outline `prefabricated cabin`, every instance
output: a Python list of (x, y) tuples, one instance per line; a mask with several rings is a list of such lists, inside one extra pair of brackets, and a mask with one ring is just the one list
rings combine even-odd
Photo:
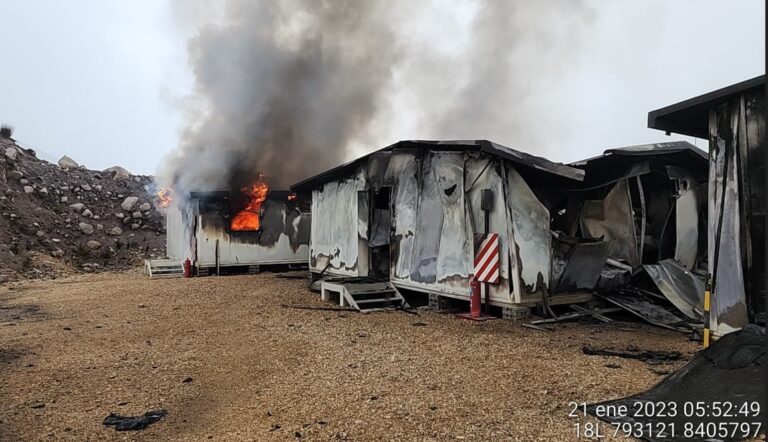
[(583, 170), (526, 154), (486, 140), (466, 141), (402, 141), (296, 184), (290, 189), (300, 195), (311, 195), (312, 219), (309, 259), (309, 269), (315, 276), (370, 277), (389, 281), (396, 287), (468, 300), (477, 239), (487, 233), (498, 233), (499, 245), (499, 283), (489, 285), (490, 304), (499, 306), (532, 305), (550, 294), (550, 255), (551, 251), (550, 212), (537, 196), (548, 189), (568, 186), (583, 179)]
[(240, 196), (226, 191), (193, 192), (181, 200), (172, 202), (166, 210), (167, 252), (168, 258), (184, 261), (189, 258), (196, 272), (205, 273), (223, 267), (272, 265), (279, 264), (305, 264), (309, 258), (310, 216), (308, 199), (290, 198), (288, 191), (270, 191), (259, 212), (261, 224), (258, 230), (237, 231), (232, 229), (231, 220), (243, 206), (236, 203)]

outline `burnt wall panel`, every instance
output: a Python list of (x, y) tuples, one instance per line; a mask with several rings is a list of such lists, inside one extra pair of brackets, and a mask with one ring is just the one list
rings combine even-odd
[(437, 283), (437, 265), (440, 248), (440, 241), (444, 218), (435, 171), (435, 164), (440, 160), (435, 154), (429, 154), (422, 172), (418, 194), (418, 215), (416, 220), (415, 239), (411, 261), (410, 280), (419, 283)]
[(393, 198), (393, 231), (390, 276), (395, 279), (409, 280), (414, 246), (417, 220), (418, 198), (418, 175), (420, 168), (420, 160), (415, 154), (395, 154), (390, 160), (386, 178), (388, 183), (394, 187)]
[(310, 262), (310, 270), (314, 272), (325, 271), (330, 274), (353, 276), (367, 275), (367, 261), (361, 266), (361, 243), (366, 241), (359, 237), (361, 231), (367, 233), (367, 225), (360, 226), (358, 211), (358, 192), (365, 189), (365, 176), (361, 170), (352, 176), (324, 184), (321, 188), (313, 190)]
[(635, 226), (632, 209), (628, 184), (626, 180), (616, 182), (603, 200), (591, 200), (585, 201), (581, 212), (580, 223), (582, 234), (585, 238), (600, 239), (611, 242), (609, 257), (626, 261), (634, 267), (640, 264), (638, 255)]
[(748, 190), (742, 193), (749, 204), (748, 218), (749, 247), (748, 266), (749, 278), (749, 292), (748, 305), (753, 317), (765, 312), (766, 286), (766, 268), (768, 264), (766, 260), (765, 240), (766, 230), (766, 199), (765, 178), (766, 174), (765, 121), (765, 94), (757, 92), (745, 95), (742, 99), (744, 115), (743, 119), (742, 142), (740, 139), (740, 150), (746, 159), (746, 165), (743, 169), (747, 179)]
[(526, 295), (537, 293), (547, 293), (550, 279), (551, 257), (551, 240), (549, 212), (536, 196), (523, 178), (512, 165), (508, 164), (506, 168), (507, 172), (507, 195), (508, 207), (511, 229), (512, 246), (510, 259), (515, 260), (516, 264), (513, 268), (517, 273), (517, 280), (518, 284), (515, 288), (521, 301)]
[(738, 143), (739, 105), (738, 101), (731, 101), (721, 105), (710, 113), (710, 170), (709, 193), (709, 270), (715, 280), (712, 301), (712, 314), (710, 326), (716, 335), (722, 335), (741, 328), (749, 322), (745, 296), (744, 268), (742, 261), (742, 244), (740, 215), (741, 205), (739, 198), (740, 190)]
[[(492, 208), (489, 214), (489, 232), (499, 234), (500, 258), (500, 283), (490, 285), (490, 298), (494, 301), (512, 303), (512, 287), (510, 283), (510, 254), (509, 247), (510, 241), (507, 230), (508, 224), (505, 196), (504, 181), (500, 175), (503, 161), (495, 158), (483, 157), (469, 157), (465, 164), (465, 187), (468, 237), (474, 237), (474, 233), (484, 233), (485, 214), (481, 209), (481, 194), (484, 189), (489, 189), (493, 192)], [(472, 250), (471, 256), (474, 257), (476, 251)]]

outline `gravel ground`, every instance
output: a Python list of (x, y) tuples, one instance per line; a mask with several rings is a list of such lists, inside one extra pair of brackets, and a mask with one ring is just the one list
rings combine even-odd
[[(551, 332), (534, 331), (504, 320), (477, 323), (455, 319), (452, 315), (423, 311), (418, 316), (397, 311), (366, 314), (281, 308), (281, 303), (330, 307), (307, 289), (305, 280), (279, 278), (274, 274), (159, 280), (149, 280), (137, 272), (80, 275), (54, 281), (21, 283), (0, 288), (0, 440), (288, 440), (300, 437), (311, 440), (576, 440), (574, 424), (585, 419), (568, 419), (569, 401), (595, 401), (624, 396), (648, 388), (662, 378), (650, 369), (672, 370), (681, 364), (652, 367), (640, 361), (582, 355), (582, 345), (621, 347), (629, 345), (658, 350), (679, 350), (689, 359), (699, 347), (680, 334), (645, 326), (632, 332), (599, 325), (568, 323)], [(169, 411), (165, 418), (142, 432), (117, 432), (101, 424), (109, 412), (134, 416), (159, 407)]]

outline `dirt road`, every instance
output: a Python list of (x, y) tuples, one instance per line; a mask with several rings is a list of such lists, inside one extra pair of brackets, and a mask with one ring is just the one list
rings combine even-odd
[[(279, 278), (273, 274), (150, 281), (138, 273), (84, 275), (50, 282), (35, 282), (0, 288), (0, 440), (290, 440), (299, 437), (310, 440), (538, 440), (574, 440), (575, 421), (567, 417), (570, 401), (595, 401), (636, 393), (661, 379), (651, 369), (672, 370), (675, 365), (651, 367), (640, 361), (582, 355), (581, 345), (636, 346), (660, 350), (680, 350), (688, 357), (699, 348), (682, 335), (650, 327), (631, 332), (597, 325), (567, 324), (550, 333), (527, 329), (509, 321), (469, 322), (445, 314), (390, 312), (368, 314), (288, 309), (280, 304), (327, 305), (307, 289), (305, 280)], [(167, 417), (142, 432), (117, 432), (101, 424), (109, 412), (134, 415), (161, 408), (169, 411)]]

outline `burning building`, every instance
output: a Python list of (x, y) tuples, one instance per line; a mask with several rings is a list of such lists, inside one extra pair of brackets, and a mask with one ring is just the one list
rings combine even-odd
[(169, 201), (176, 196), (165, 190), (158, 198), (166, 202), (167, 250), (168, 258), (176, 263), (189, 259), (197, 274), (218, 273), (222, 267), (252, 267), (281, 264), (307, 264), (310, 229), (309, 201), (296, 196), (286, 191), (272, 191), (263, 180), (258, 180), (253, 184), (238, 191), (191, 192), (179, 201)]
[(526, 154), (485, 140), (472, 141), (402, 141), (298, 183), (290, 189), (302, 195), (311, 195), (312, 215), (309, 267), (314, 276), (369, 277), (388, 282), (395, 287), (468, 300), (470, 282), (475, 272), (473, 261), (479, 248), (475, 237), (488, 233), (498, 233), (499, 252), (491, 264), (499, 269), (496, 283), (489, 284), (487, 294), (490, 304), (504, 307), (534, 305), (547, 295), (552, 303), (558, 302), (558, 296), (551, 296), (551, 252), (550, 211), (544, 202), (553, 189), (567, 187), (584, 178), (583, 170)]
[(712, 301), (709, 325), (715, 335), (722, 335), (741, 328), (750, 322), (764, 322), (766, 305), (766, 236), (765, 103), (765, 76), (763, 75), (660, 109), (651, 111), (648, 116), (648, 126), (669, 133), (677, 133), (709, 140), (708, 211), (709, 219), (706, 231), (708, 247), (708, 277), (711, 287)]

